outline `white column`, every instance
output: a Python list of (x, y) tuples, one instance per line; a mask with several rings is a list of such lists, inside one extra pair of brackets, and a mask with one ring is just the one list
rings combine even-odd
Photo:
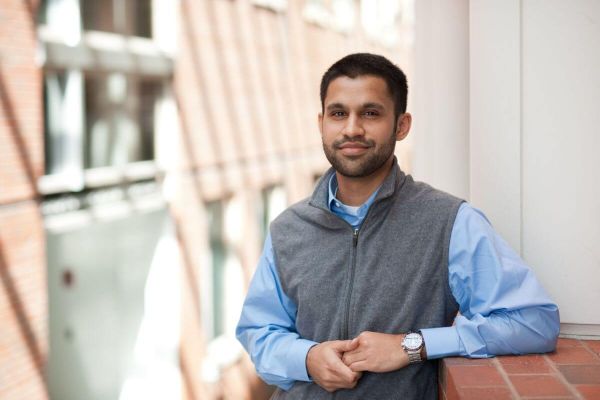
[(521, 246), (521, 111), (520, 96), (521, 84), (520, 57), (521, 53), (520, 36), (520, 0), (508, 0), (493, 2), (482, 0), (471, 0), (470, 5), (470, 191), (472, 203), (486, 213), (495, 227), (516, 251), (520, 252)]
[(549, 292), (560, 305), (563, 334), (600, 335), (600, 216), (600, 132), (600, 114), (597, 109), (600, 102), (600, 30), (598, 23), (600, 16), (600, 2), (593, 0), (577, 0), (566, 2), (559, 0), (523, 0), (522, 27), (522, 104), (523, 140), (522, 144), (523, 220), (522, 254), (536, 268), (536, 272)]
[(409, 78), (409, 91), (413, 91), (414, 107), (408, 106), (414, 115), (412, 138), (414, 145), (413, 173), (417, 179), (425, 181), (436, 187), (463, 198), (469, 199), (469, 71), (468, 67), (469, 37), (469, 0), (415, 0), (415, 75), (413, 79)]

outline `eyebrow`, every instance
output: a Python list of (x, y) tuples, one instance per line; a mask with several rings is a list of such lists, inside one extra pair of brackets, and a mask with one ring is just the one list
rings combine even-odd
[[(371, 108), (377, 109), (381, 110), (385, 108), (382, 104), (374, 102), (369, 102), (361, 105), (362, 109)], [(325, 110), (329, 111), (337, 109), (343, 109), (347, 107), (344, 104), (337, 102), (336, 103), (332, 103), (327, 106)]]
[(373, 102), (369, 102), (362, 105), (363, 108), (371, 108), (380, 109), (380, 110), (384, 109), (384, 106), (382, 104)]
[(327, 106), (326, 109), (328, 111), (330, 111), (336, 109), (342, 109), (346, 107), (341, 103), (337, 102), (336, 103), (332, 103)]

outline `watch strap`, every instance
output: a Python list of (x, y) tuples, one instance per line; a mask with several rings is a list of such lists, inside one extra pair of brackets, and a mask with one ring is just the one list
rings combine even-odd
[(415, 363), (419, 363), (423, 361), (421, 357), (421, 349), (414, 351), (407, 351), (407, 353), (409, 360), (409, 364)]

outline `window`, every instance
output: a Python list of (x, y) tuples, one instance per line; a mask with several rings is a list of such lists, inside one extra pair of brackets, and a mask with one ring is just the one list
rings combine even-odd
[(155, 110), (162, 95), (162, 86), (160, 82), (117, 73), (107, 74), (88, 74), (85, 78), (85, 103), (86, 125), (85, 156), (85, 168), (91, 168), (109, 166), (119, 166), (138, 161), (152, 160), (154, 156), (154, 130)]
[(209, 237), (211, 258), (210, 273), (210, 280), (212, 288), (212, 295), (210, 301), (212, 305), (210, 312), (211, 316), (210, 324), (207, 328), (209, 338), (214, 338), (224, 333), (224, 323), (223, 319), (224, 313), (224, 281), (223, 277), (227, 250), (223, 238), (223, 204), (219, 201), (215, 201), (207, 204), (207, 225), (209, 228)]
[[(168, 49), (174, 49), (170, 36), (159, 33), (173, 30), (175, 5), (171, 2), (157, 2), (162, 18), (153, 25), (153, 0), (43, 0), (40, 5), (38, 33), (45, 51), (44, 82), (46, 176), (39, 180), (41, 193), (80, 190), (87, 185), (117, 184), (120, 174), (127, 172), (121, 166), (155, 159), (155, 140), (159, 127), (173, 126), (174, 116), (166, 110), (172, 95), (169, 89), (173, 68), (173, 60)], [(135, 46), (122, 46), (123, 41), (135, 43)], [(103, 169), (92, 172), (84, 171), (97, 168)], [(151, 167), (152, 162), (139, 165)], [(111, 170), (106, 167), (120, 167)]]
[(115, 33), (125, 35), (152, 38), (152, 25), (151, 0), (80, 0), (81, 4), (81, 13), (84, 30), (91, 30)]
[(276, 217), (286, 208), (286, 198), (284, 186), (271, 186), (262, 190), (261, 195), (261, 199), (262, 199), (259, 212), (259, 225), (261, 228), (262, 240), (263, 244), (269, 230), (269, 225), (273, 220)]
[(122, 166), (133, 162), (154, 160), (154, 139), (158, 116), (157, 110), (164, 94), (165, 83), (160, 80), (125, 75), (120, 73), (105, 74), (89, 73), (83, 74), (78, 71), (46, 71), (44, 85), (45, 140), (46, 174), (68, 174), (81, 173), (83, 169), (111, 166)]
[(115, 15), (114, 0), (81, 0), (81, 13), (84, 30), (93, 30), (118, 33), (118, 31), (115, 23)]
[(198, 275), (202, 298), (201, 319), (209, 342), (207, 348), (206, 355), (202, 362), (202, 378), (208, 382), (216, 382), (222, 370), (238, 360), (244, 350), (235, 338), (235, 330), (240, 314), (244, 298), (244, 276), (240, 257), (237, 250), (244, 239), (240, 225), (244, 224), (244, 202), (243, 195), (226, 200), (220, 200), (207, 203), (205, 207), (206, 213), (206, 224), (208, 231), (209, 251), (203, 264), (202, 269)]
[(204, 286), (203, 292), (209, 297), (207, 302), (212, 305), (204, 311), (209, 314), (203, 318), (206, 328), (208, 339), (215, 339), (222, 336), (233, 337), (243, 300), (243, 274), (240, 261), (235, 246), (232, 232), (239, 231), (241, 204), (235, 198), (225, 202), (217, 201), (207, 203), (206, 207), (209, 232), (210, 261), (208, 274), (202, 274), (210, 283), (210, 287)]
[(44, 83), (44, 94), (45, 156), (45, 166), (47, 174), (59, 174), (76, 175), (81, 173), (82, 161), (82, 156), (81, 152), (82, 140), (81, 134), (83, 121), (83, 112), (81, 102), (81, 80), (82, 76), (80, 71), (48, 71), (45, 76)]

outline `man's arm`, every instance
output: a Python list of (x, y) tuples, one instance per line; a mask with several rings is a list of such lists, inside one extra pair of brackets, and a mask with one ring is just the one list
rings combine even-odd
[[(494, 230), (481, 212), (464, 203), (460, 208), (453, 228), (449, 252), (449, 281), (452, 293), (460, 307), (461, 315), (456, 318), (454, 326), (420, 330), (424, 337), (426, 357), (431, 359), (457, 355), (475, 358), (506, 354), (542, 353), (554, 350), (559, 330), (559, 319), (558, 308), (545, 292), (530, 269)], [(356, 349), (344, 355), (343, 361), (354, 371), (384, 372), (408, 366), (408, 359), (400, 344), (403, 335), (363, 332), (354, 340), (360, 342)]]
[(352, 388), (361, 375), (351, 371), (340, 361), (342, 353), (348, 349), (349, 341), (337, 341), (318, 343), (301, 338), (297, 332), (295, 324), (297, 307), (283, 291), (275, 265), (270, 234), (266, 239), (262, 255), (248, 291), (236, 331), (236, 336), (250, 355), (258, 373), (265, 382), (276, 385), (288, 391), (296, 381), (311, 381), (308, 370), (318, 384), (331, 391), (341, 388)]
[(544, 353), (554, 350), (559, 330), (559, 320), (558, 307), (548, 296), (536, 278), (533, 272), (495, 231), (481, 212), (464, 203), (459, 210), (452, 232), (449, 254), (449, 279), (452, 292), (460, 308), (461, 315), (456, 318), (454, 326), (441, 328), (422, 329), (428, 358), (437, 358), (456, 355), (477, 358), (506, 354)]

